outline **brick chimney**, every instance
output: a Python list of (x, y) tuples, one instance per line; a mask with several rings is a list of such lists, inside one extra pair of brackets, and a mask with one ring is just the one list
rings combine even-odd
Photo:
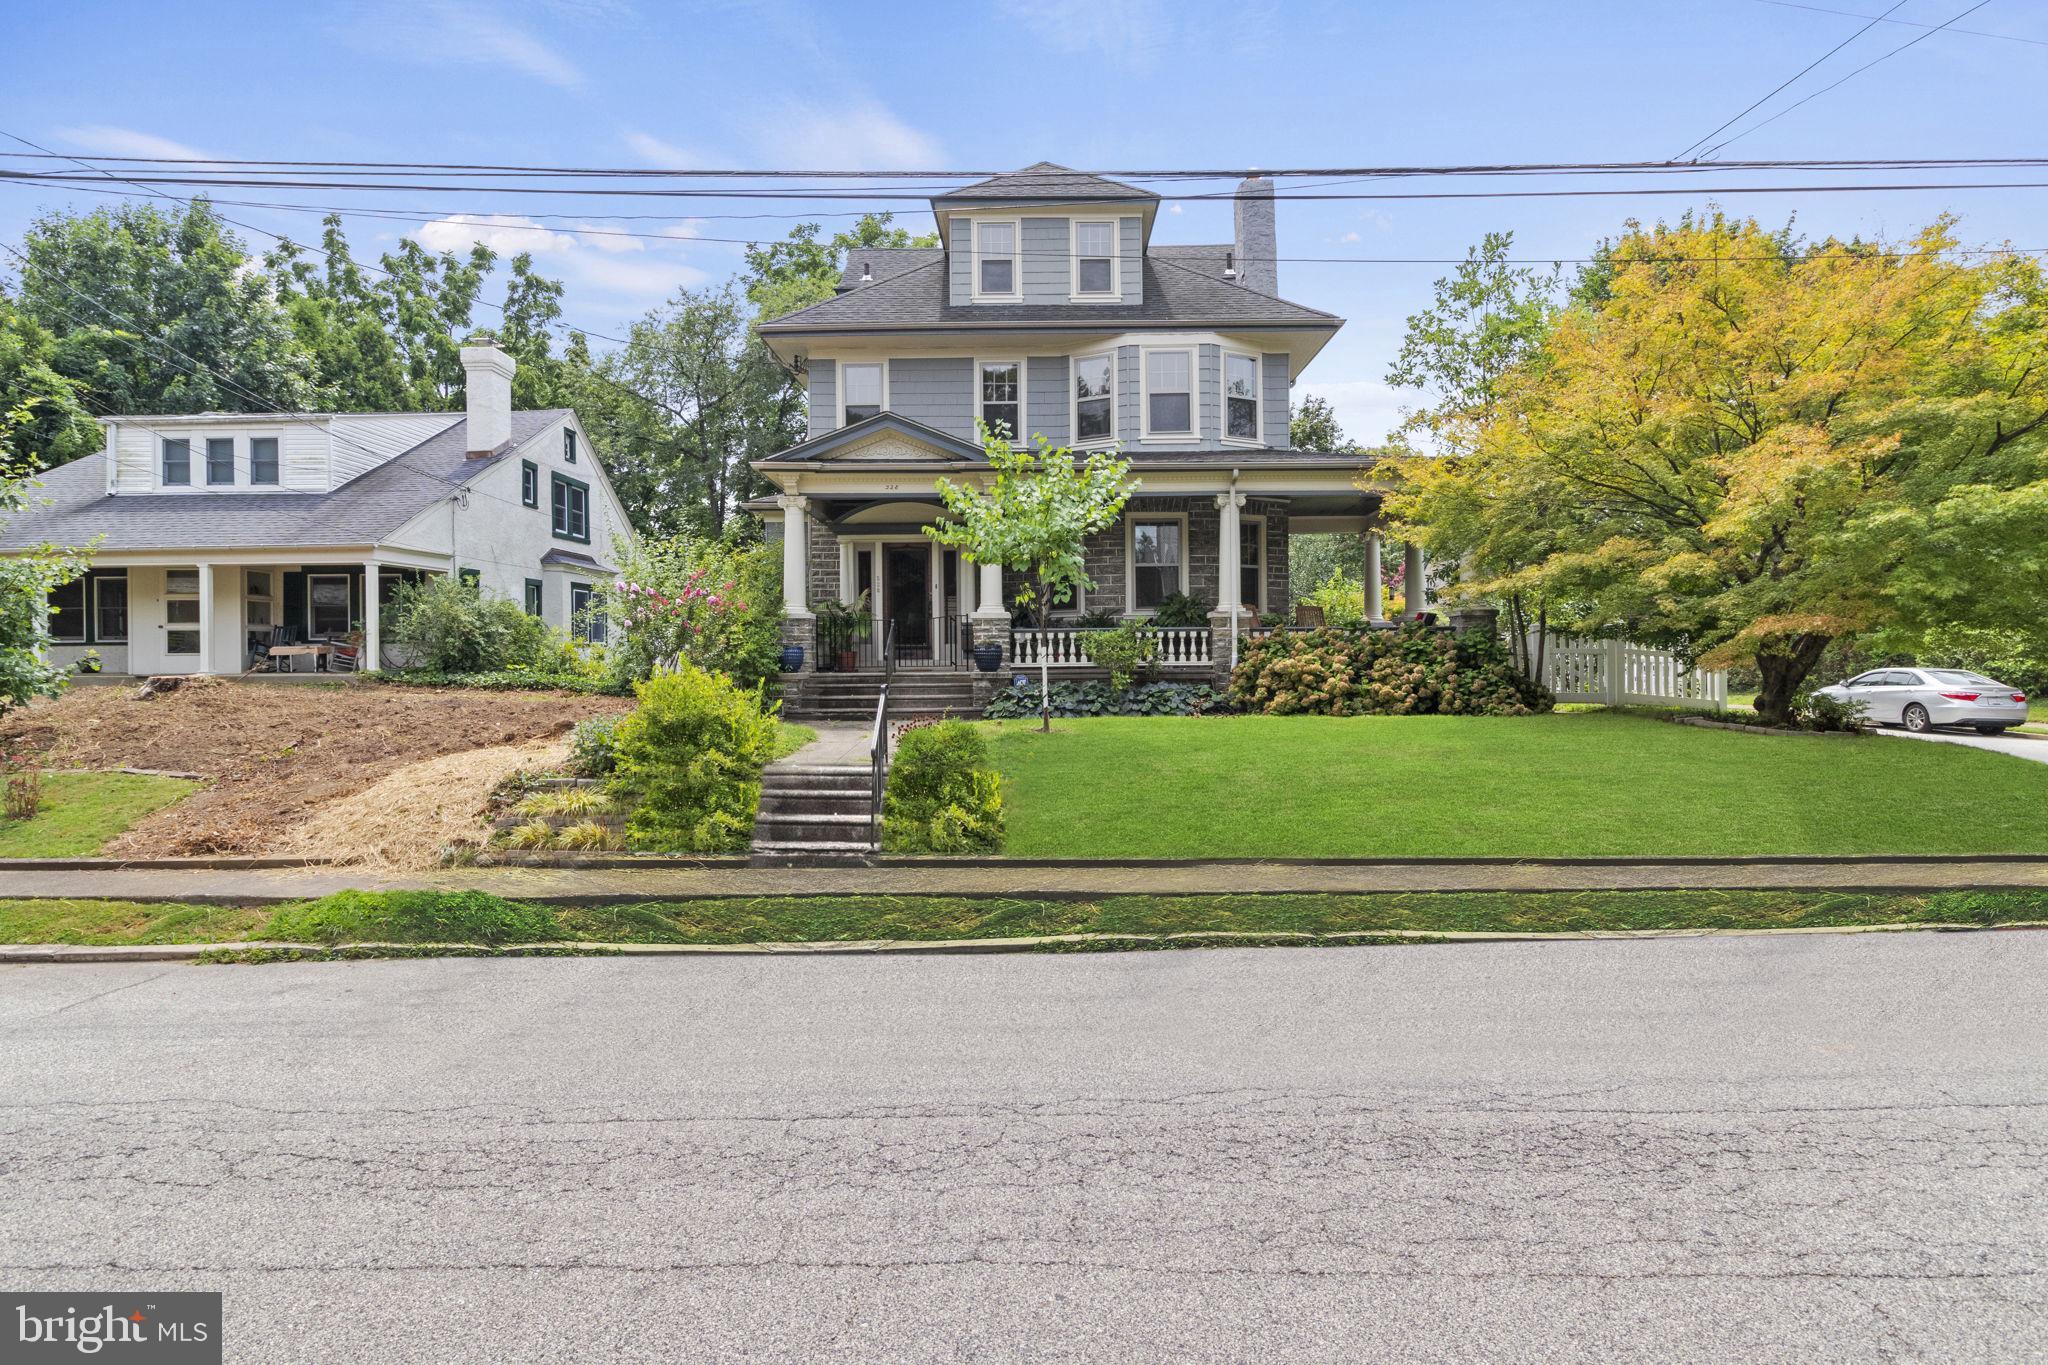
[(1243, 180), (1237, 188), (1234, 204), (1234, 251), (1238, 282), (1253, 290), (1277, 296), (1277, 238), (1275, 216), (1274, 184), (1271, 180), (1256, 174)]
[(491, 455), (511, 439), (511, 383), (515, 368), (515, 361), (494, 342), (462, 346), (459, 356), (466, 374), (467, 424), (467, 454), (471, 459)]

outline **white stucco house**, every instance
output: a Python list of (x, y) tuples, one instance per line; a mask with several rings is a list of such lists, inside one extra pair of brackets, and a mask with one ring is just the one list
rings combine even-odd
[(579, 627), (633, 532), (573, 410), (513, 411), (513, 359), (493, 344), (463, 348), (468, 407), (461, 413), (218, 413), (106, 417), (104, 450), (42, 474), (38, 503), (0, 527), (0, 555), (44, 544), (92, 548), (88, 575), (52, 595), (53, 659), (70, 665), (94, 657), (111, 674), (240, 674), (281, 627), (306, 640), (334, 639), (360, 630), (366, 668), (386, 660), (380, 611), (403, 578), (458, 573), (559, 627)]

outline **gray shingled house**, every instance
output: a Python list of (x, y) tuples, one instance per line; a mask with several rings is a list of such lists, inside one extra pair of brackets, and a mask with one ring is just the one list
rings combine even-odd
[[(808, 439), (754, 464), (777, 492), (752, 504), (782, 538), (788, 642), (806, 646), (805, 672), (851, 670), (855, 677), (809, 686), (794, 678), (792, 711), (859, 710), (889, 647), (891, 665), (964, 675), (974, 646), (1000, 645), (1003, 667), (1086, 668), (1075, 620), (1082, 612), (1148, 619), (1171, 594), (1189, 594), (1211, 609), (1206, 625), (1158, 631), (1168, 672), (1193, 677), (1226, 670), (1240, 635), (1286, 601), (1288, 536), (1315, 531), (1365, 536), (1372, 604), (1379, 603), (1378, 495), (1360, 456), (1290, 448), (1290, 388), (1343, 323), (1335, 315), (1280, 297), (1273, 184), (1246, 178), (1234, 197), (1234, 240), (1210, 245), (1157, 242), (1160, 198), (1151, 191), (1044, 162), (935, 196), (936, 247), (854, 250), (833, 297), (760, 326), (768, 346), (808, 378)], [(1062, 611), (1052, 631), (1011, 626), (1016, 579), (936, 545), (921, 532), (940, 512), (935, 476), (971, 480), (987, 466), (976, 437), (976, 422), (1083, 450), (1118, 447), (1142, 485), (1119, 524), (1088, 545), (1088, 570), (1098, 587)], [(865, 592), (872, 620), (850, 649), (818, 648), (815, 603), (856, 601)]]
[(381, 611), (402, 578), (460, 573), (558, 626), (601, 631), (602, 615), (584, 610), (610, 579), (615, 555), (633, 534), (572, 410), (514, 411), (511, 406), (512, 359), (494, 345), (463, 348), (468, 397), (464, 413), (136, 415), (104, 418), (105, 450), (42, 474), (38, 504), (0, 526), (0, 554), (46, 543), (93, 548), (90, 572), (52, 596), (53, 658), (70, 664), (92, 657), (113, 674), (238, 674), (279, 638), (334, 641), (360, 631), (364, 659), (384, 660)]

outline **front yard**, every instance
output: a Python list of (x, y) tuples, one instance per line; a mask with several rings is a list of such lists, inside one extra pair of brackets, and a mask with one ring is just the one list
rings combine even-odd
[(993, 757), (1004, 778), (1005, 854), (1018, 857), (1527, 857), (2048, 852), (2048, 766), (1955, 746), (1809, 736), (1764, 736), (1690, 728), (1643, 716), (1590, 712), (1519, 718), (1437, 717), (1112, 718), (1056, 722), (1052, 735), (1039, 735), (1030, 721), (989, 723)]
[(36, 815), (26, 820), (0, 819), (0, 858), (44, 858), (92, 856), (137, 822), (193, 794), (197, 784), (189, 780), (152, 775), (114, 772), (57, 772), (43, 775), (41, 805)]

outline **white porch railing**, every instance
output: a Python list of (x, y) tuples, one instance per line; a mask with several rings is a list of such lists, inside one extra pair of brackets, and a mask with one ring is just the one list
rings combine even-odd
[[(1012, 630), (1009, 666), (1021, 668), (1081, 668), (1093, 666), (1086, 653), (1085, 640), (1089, 635), (1101, 632), (1086, 629), (1057, 627), (1048, 629), (1020, 628)], [(1205, 627), (1154, 627), (1143, 632), (1158, 643), (1158, 664), (1165, 668), (1210, 666), (1211, 658), (1209, 629)]]
[[(1560, 702), (1590, 702), (1611, 705), (1654, 705), (1706, 709), (1722, 709), (1728, 700), (1725, 671), (1686, 669), (1672, 652), (1619, 639), (1585, 639), (1551, 636), (1544, 645), (1543, 681)], [(1532, 637), (1530, 647), (1533, 653), (1538, 644)]]

